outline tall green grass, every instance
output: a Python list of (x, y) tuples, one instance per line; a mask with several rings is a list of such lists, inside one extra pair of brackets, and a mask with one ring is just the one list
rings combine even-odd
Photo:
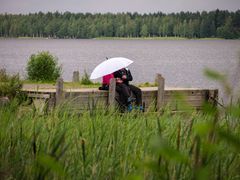
[(240, 179), (240, 126), (239, 122), (240, 114), (240, 109), (239, 105), (233, 106), (224, 110), (216, 108), (210, 104), (206, 104), (202, 112), (190, 111), (184, 114), (173, 114), (167, 109), (161, 114), (148, 112), (144, 113), (135, 112), (122, 114), (115, 111), (106, 111), (102, 110), (86, 111), (80, 115), (61, 108), (57, 109), (46, 115), (38, 115), (36, 111), (28, 107), (21, 107), (13, 103), (0, 109), (0, 179)]

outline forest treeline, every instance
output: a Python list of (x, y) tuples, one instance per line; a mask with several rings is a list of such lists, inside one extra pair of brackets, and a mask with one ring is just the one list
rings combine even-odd
[(228, 39), (236, 39), (240, 38), (240, 10), (234, 12), (230, 12), (226, 10), (218, 10), (207, 12), (206, 11), (200, 12), (185, 12), (166, 14), (160, 12), (147, 14), (129, 13), (120, 13), (116, 14), (108, 13), (104, 14), (78, 13), (73, 13), (67, 12), (63, 13), (55, 12), (27, 14), (27, 15), (20, 14), (16, 15), (12, 14), (0, 14), (0, 37), (38, 37), (61, 38), (85, 38), (108, 37), (164, 37), (168, 36), (192, 38), (201, 38), (216, 37)]

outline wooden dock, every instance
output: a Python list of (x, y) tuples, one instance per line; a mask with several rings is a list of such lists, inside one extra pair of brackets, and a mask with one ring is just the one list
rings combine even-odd
[[(118, 95), (115, 90), (116, 84), (115, 79), (112, 79), (110, 85), (110, 90), (108, 91), (99, 90), (96, 88), (65, 89), (63, 87), (63, 79), (59, 78), (57, 82), (55, 89), (32, 89), (26, 88), (21, 91), (27, 93), (28, 97), (33, 99), (35, 106), (40, 106), (37, 108), (43, 109), (43, 106), (46, 106), (46, 109), (51, 109), (60, 104), (67, 104), (71, 108), (79, 111), (96, 107), (100, 107), (105, 108), (109, 106), (113, 107), (117, 105), (117, 101)], [(164, 78), (158, 73), (156, 79), (158, 86), (156, 87), (145, 87), (141, 88), (142, 92), (142, 100), (145, 104), (145, 108), (146, 110), (150, 108), (150, 106), (152, 110), (160, 110), (167, 105), (173, 111), (184, 111), (187, 105), (197, 110), (201, 110), (204, 102), (209, 101), (213, 102), (218, 99), (218, 89), (210, 89), (188, 88), (169, 88), (165, 87)]]

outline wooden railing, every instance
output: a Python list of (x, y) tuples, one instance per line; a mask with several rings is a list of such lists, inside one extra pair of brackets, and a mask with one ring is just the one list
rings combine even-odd
[[(58, 78), (56, 85), (56, 91), (50, 91), (38, 89), (38, 91), (29, 91), (25, 90), (30, 98), (37, 100), (43, 100), (47, 107), (46, 109), (50, 109), (61, 104), (65, 104), (69, 107), (76, 110), (80, 110), (89, 109), (95, 107), (103, 108), (110, 107), (114, 107), (117, 105), (117, 101), (118, 95), (116, 91), (116, 79), (111, 79), (109, 91), (98, 90), (97, 88), (66, 89), (64, 89), (63, 84), (63, 78)], [(218, 99), (218, 89), (210, 89), (188, 88), (166, 88), (164, 78), (158, 73), (156, 77), (157, 87), (147, 87), (141, 88), (142, 92), (142, 100), (145, 105), (145, 109), (152, 108), (153, 110), (160, 111), (164, 107), (165, 107), (167, 104), (172, 111), (183, 111), (186, 106), (182, 106), (183, 103), (186, 103), (193, 108), (198, 110), (202, 109), (203, 103), (207, 101), (213, 101)], [(180, 94), (185, 98), (176, 98), (176, 94)]]

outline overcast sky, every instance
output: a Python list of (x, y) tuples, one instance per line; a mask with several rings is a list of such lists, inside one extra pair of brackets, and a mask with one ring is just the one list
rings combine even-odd
[(57, 11), (62, 12), (68, 11), (76, 13), (79, 12), (103, 13), (110, 12), (114, 13), (121, 12), (136, 12), (143, 13), (158, 12), (160, 11), (166, 13), (185, 11), (191, 11), (193, 12), (206, 10), (207, 11), (215, 10), (216, 9), (234, 11), (240, 9), (240, 0), (0, 0), (0, 13), (15, 13), (13, 14), (25, 13), (23, 14), (42, 11), (43, 12), (53, 12)]

